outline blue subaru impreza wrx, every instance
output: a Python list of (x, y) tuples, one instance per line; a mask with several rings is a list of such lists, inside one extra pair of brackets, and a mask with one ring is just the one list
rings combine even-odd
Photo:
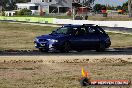
[(34, 41), (35, 45), (35, 47), (39, 49), (42, 52), (54, 51), (59, 50), (61, 52), (69, 52), (71, 50), (75, 50), (79, 52), (83, 51), (84, 50), (89, 50), (104, 51), (105, 49), (110, 47), (111, 43), (110, 38), (101, 27), (92, 25), (84, 24), (86, 25), (65, 25), (52, 32), (52, 33), (47, 35), (43, 35), (36, 37)]

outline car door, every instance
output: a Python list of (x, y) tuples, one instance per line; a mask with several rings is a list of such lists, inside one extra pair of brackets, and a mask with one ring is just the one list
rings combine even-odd
[(88, 48), (92, 49), (97, 47), (99, 44), (99, 39), (100, 41), (99, 35), (95, 28), (91, 26), (87, 27), (84, 28), (86, 28), (86, 32), (87, 32), (85, 36), (85, 47)]
[(70, 40), (71, 44), (72, 47), (75, 48), (81, 48), (79, 49), (84, 48), (85, 48), (86, 44), (85, 46), (86, 41), (84, 37), (85, 37), (85, 32), (86, 34), (85, 30), (82, 30), (81, 27), (76, 27), (78, 28), (73, 28), (74, 32)]

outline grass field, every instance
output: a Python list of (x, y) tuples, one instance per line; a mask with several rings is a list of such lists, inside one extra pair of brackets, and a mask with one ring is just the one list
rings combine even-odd
[[(47, 34), (56, 29), (56, 27), (41, 26), (35, 25), (26, 24), (14, 23), (8, 23), (0, 22), (0, 50), (27, 50), (25, 49), (31, 50), (35, 49), (34, 46), (34, 45), (33, 41), (35, 37), (40, 35)], [(131, 47), (132, 45), (132, 35), (119, 34), (119, 33), (117, 34), (113, 33), (109, 33), (109, 34), (111, 38), (112, 43), (112, 47)]]
[(127, 34), (129, 35), (125, 34), (117, 33), (112, 33), (110, 32), (108, 33), (111, 39), (112, 44), (111, 47), (125, 47), (123, 48), (128, 47), (132, 47), (132, 35)]
[(47, 34), (51, 32), (54, 28), (50, 27), (39, 26), (33, 25), (35, 26), (26, 24), (9, 23), (0, 23), (0, 42), (1, 42), (0, 46), (0, 50), (9, 49), (16, 49), (14, 50), (19, 49), (17, 50), (21, 49), (25, 50), (26, 49), (34, 49), (34, 46), (33, 41), (35, 37), (43, 34)]

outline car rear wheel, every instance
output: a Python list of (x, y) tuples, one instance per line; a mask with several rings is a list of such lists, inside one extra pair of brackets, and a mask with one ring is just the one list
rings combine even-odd
[(48, 50), (47, 49), (39, 48), (39, 51), (42, 52), (48, 52)]
[(65, 42), (62, 46), (62, 49), (61, 47), (60, 52), (65, 53), (69, 52), (70, 50), (70, 43), (69, 42)]
[(82, 52), (84, 50), (75, 50), (78, 52)]
[(105, 44), (104, 43), (100, 43), (99, 47), (95, 50), (98, 52), (102, 52), (105, 51), (106, 47), (105, 49)]

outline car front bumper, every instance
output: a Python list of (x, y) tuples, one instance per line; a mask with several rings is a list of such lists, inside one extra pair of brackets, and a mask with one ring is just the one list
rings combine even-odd
[(40, 49), (40, 48), (51, 51), (58, 50), (60, 49), (60, 44), (58, 43), (44, 42), (46, 43), (38, 42), (35, 41), (34, 43), (36, 48)]

